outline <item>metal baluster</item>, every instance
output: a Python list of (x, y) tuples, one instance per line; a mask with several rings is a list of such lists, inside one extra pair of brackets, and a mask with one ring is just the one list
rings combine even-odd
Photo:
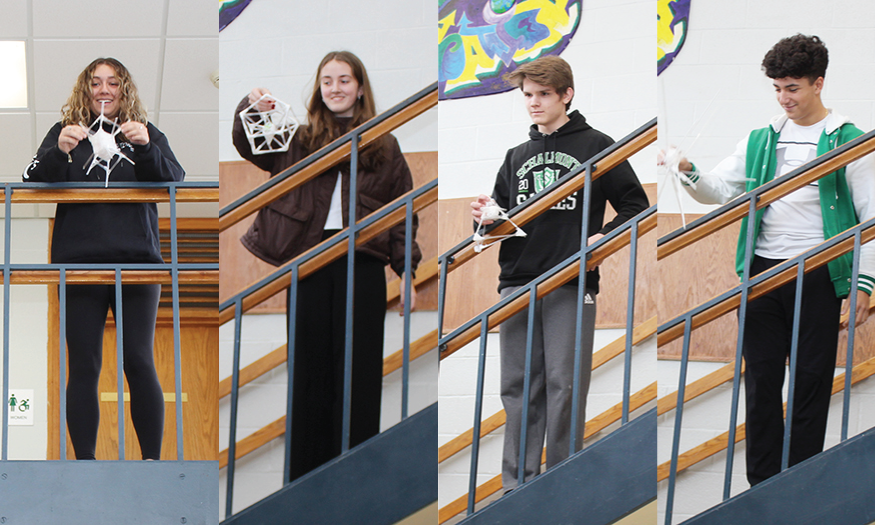
[(413, 201), (409, 197), (405, 206), (406, 215), (405, 232), (405, 245), (404, 282), (405, 286), (404, 292), (402, 366), (402, 399), (401, 416), (402, 420), (408, 418), (409, 402), (410, 329), (410, 312), (411, 290), (413, 278), (412, 265), (412, 247)]
[(746, 233), (745, 258), (743, 272), (741, 295), (738, 317), (738, 329), (730, 415), (729, 432), (727, 444), (726, 465), (724, 477), (723, 501), (730, 497), (732, 473), (733, 469), (740, 388), (742, 362), (746, 315), (748, 304), (750, 274), (753, 257), (754, 223), (755, 219), (757, 196), (752, 196), (749, 201), (748, 218), (748, 228)]
[(784, 431), (781, 470), (785, 470), (788, 466), (792, 428), (796, 373), (797, 364), (800, 322), (805, 259), (799, 261), (797, 266), (796, 293), (794, 300), (794, 311), (789, 368), (789, 376), (788, 395), (785, 426)]
[(125, 460), (125, 415), (124, 392), (124, 370), (123, 321), (123, 308), (122, 279), (121, 270), (117, 268), (115, 271), (115, 302), (116, 304), (115, 313), (117, 356), (117, 392), (118, 426), (118, 448), (119, 460)]
[(4, 233), (5, 231), (4, 246), (3, 286), (4, 298), (3, 312), (4, 316), (3, 337), (3, 383), (2, 390), (3, 394), (2, 419), (0, 426), (2, 430), (2, 451), (0, 459), (8, 460), (8, 424), (9, 376), (9, 359), (10, 303), (10, 284), (11, 276), (10, 267), (11, 245), (11, 199), (12, 189), (10, 185), (6, 183), (4, 192), (5, 200)]
[(669, 480), (666, 502), (665, 521), (665, 525), (671, 525), (674, 495), (676, 487), (676, 482), (679, 450), (685, 391), (692, 321), (692, 316), (688, 314), (684, 321), (684, 335), (678, 383), (679, 384), (677, 396), (674, 431), (672, 443), (672, 447)]
[(181, 375), (181, 346), (180, 335), (181, 331), (179, 297), (178, 238), (176, 200), (176, 188), (175, 184), (169, 188), (171, 257), (172, 302), (174, 348), (174, 378), (176, 427), (177, 461), (184, 461), (183, 418)]
[(626, 336), (624, 358), (624, 374), (621, 425), (627, 424), (629, 420), (630, 404), (631, 374), (634, 321), (635, 292), (637, 261), (638, 233), (639, 222), (635, 219), (630, 228), (630, 255), (629, 280), (627, 290)]
[(843, 408), (842, 413), (841, 436), (840, 440), (845, 441), (848, 436), (848, 432), (850, 404), (850, 398), (852, 383), (856, 322), (857, 292), (861, 246), (861, 229), (858, 227), (854, 234), (854, 246), (851, 285), (849, 295), (849, 317), (846, 360), (845, 371), (845, 382), (843, 396)]
[[(578, 290), (574, 356), (574, 365), (572, 385), (572, 398), (569, 449), (569, 456), (576, 453), (579, 440), (578, 435), (583, 435), (583, 431), (577, 431), (580, 424), (578, 418), (580, 399), (580, 389), (582, 354), (582, 341), (583, 335), (581, 322), (583, 313), (584, 301), (586, 290), (586, 265), (591, 256), (590, 248), (588, 242), (589, 219), (592, 181), (592, 173), (596, 166), (592, 164), (586, 164), (584, 168), (584, 179), (580, 250), (580, 267), (578, 281)], [(587, 337), (593, 337), (595, 334), (588, 334)]]
[(351, 401), (352, 366), (353, 358), (353, 330), (355, 259), (355, 241), (357, 237), (356, 213), (357, 191), (358, 144), (361, 139), (360, 135), (354, 134), (351, 142), (348, 230), (349, 234), (348, 240), (347, 263), (345, 323), (343, 406), (342, 418), (342, 441), (341, 454), (346, 453), (350, 447)]
[(291, 284), (288, 292), (287, 307), (287, 399), (285, 443), (285, 458), (283, 484), (291, 483), (291, 465), (293, 422), (294, 381), (296, 338), (297, 292), (299, 277), (299, 264), (293, 264), (291, 270)]
[(236, 431), (238, 411), (239, 391), (239, 377), (241, 346), (242, 313), (242, 296), (237, 296), (235, 303), (235, 323), (233, 355), (230, 416), (229, 427), (229, 439), (226, 478), (226, 490), (225, 513), (226, 519), (232, 515), (232, 511), (236, 454)]
[(480, 442), (480, 434), (486, 358), (486, 353), (488, 330), (488, 317), (484, 315), (481, 320), (480, 349), (478, 363), (478, 371), (475, 398), (474, 422), (472, 432), (471, 467), (469, 483), (467, 514), (469, 515), (473, 513), (476, 499), (477, 476)]
[[(533, 339), (535, 324), (535, 315), (537, 299), (537, 284), (529, 286), (529, 303), (527, 313), (527, 328), (525, 354), (524, 381), (524, 386), (522, 400), (522, 409), (520, 427), (520, 444), (517, 485), (520, 486), (525, 483), (525, 471), (527, 443), (528, 438), (527, 434), (530, 400), (531, 376), (533, 345)], [(510, 432), (514, 429), (508, 429)]]

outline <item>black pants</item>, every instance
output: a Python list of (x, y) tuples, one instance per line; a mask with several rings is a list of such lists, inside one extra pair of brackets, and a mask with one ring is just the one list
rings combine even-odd
[[(115, 316), (115, 285), (71, 285), (66, 288), (66, 332), (69, 374), (66, 409), (68, 428), (77, 459), (94, 459), (99, 423), (98, 383), (102, 362), (102, 347), (107, 311), (111, 308)], [(160, 459), (164, 419), (164, 401), (153, 358), (154, 336), (161, 285), (122, 285), (124, 372), (129, 386), (131, 415), (144, 459)]]
[[(745, 361), (747, 478), (752, 486), (780, 472), (784, 428), (782, 391), (786, 360), (790, 353), (796, 280), (749, 303), (746, 318), (743, 351)], [(841, 299), (837, 298), (825, 265), (804, 276), (799, 338), (789, 459), (789, 466), (799, 463), (823, 450), (825, 433), (837, 352)], [(757, 256), (753, 261), (751, 275), (762, 272), (784, 261), (766, 259)]]
[[(290, 470), (290, 481), (297, 478), (339, 455), (341, 451), (343, 398), (346, 274), (347, 257), (343, 257), (303, 280), (299, 283), (296, 322), (296, 337)], [(386, 285), (383, 261), (367, 255), (356, 253), (353, 316), (353, 346), (351, 396), (350, 448), (379, 433), (381, 404), (383, 339), (386, 308)]]

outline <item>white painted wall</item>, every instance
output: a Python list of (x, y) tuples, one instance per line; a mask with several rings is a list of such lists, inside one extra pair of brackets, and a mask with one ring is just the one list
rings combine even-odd
[[(46, 350), (48, 342), (48, 292), (45, 285), (11, 285), (10, 302), (10, 334), (9, 389), (33, 389), (34, 396), (30, 403), (34, 416), (34, 426), (9, 426), (8, 459), (35, 460), (46, 459), (48, 423), (47, 362)], [(48, 226), (46, 220), (12, 220), (11, 251), (10, 258), (12, 263), (46, 263), (46, 247), (48, 243)], [(0, 243), (4, 242), (5, 232), (4, 221), (0, 221)], [(4, 306), (0, 301), (0, 316)], [(0, 373), (2, 373), (2, 360), (0, 360)]]
[[(656, 116), (654, 40), (656, 31), (653, 2), (637, 0), (615, 1), (584, 1), (580, 25), (568, 46), (560, 56), (570, 63), (575, 75), (575, 94), (571, 109), (578, 109), (593, 127), (619, 140)], [(439, 106), (439, 199), (452, 199), (491, 193), (497, 171), (504, 159), (507, 150), (528, 140), (528, 131), (531, 121), (523, 105), (523, 97), (518, 89), (503, 93), (471, 98), (440, 101)], [(649, 147), (632, 157), (631, 162), (642, 183), (656, 182), (655, 168), (655, 148)]]
[[(736, 144), (753, 129), (767, 127), (770, 117), (783, 113), (775, 98), (771, 82), (760, 69), (764, 54), (780, 39), (800, 32), (820, 36), (829, 50), (830, 59), (822, 98), (825, 105), (850, 118), (861, 130), (868, 131), (875, 127), (875, 98), (870, 87), (875, 80), (875, 4), (865, 0), (838, 0), (826, 3), (813, 0), (801, 0), (793, 2), (744, 0), (740, 2), (692, 2), (688, 38), (678, 57), (659, 77), (659, 143), (661, 147), (676, 145), (703, 170), (709, 170), (734, 151)], [(661, 213), (676, 213), (680, 210), (673, 192), (665, 192), (659, 204)], [(698, 203), (684, 193), (683, 211), (687, 213), (703, 213), (715, 208)]]
[[(699, 463), (679, 474), (675, 494), (672, 523), (679, 523), (721, 502), (726, 464), (725, 450)], [(731, 406), (732, 383), (728, 382), (684, 405), (680, 449), (682, 453), (728, 431)], [(870, 377), (852, 387), (848, 431), (848, 436), (852, 437), (875, 426), (875, 415), (870, 408), (875, 405), (875, 378)], [(657, 464), (670, 461), (675, 419), (675, 410), (658, 417), (657, 428), (658, 441)], [(824, 449), (832, 447), (840, 442), (843, 404), (843, 393), (832, 395)], [(674, 360), (659, 360), (657, 368), (659, 378), (658, 389), (660, 398), (678, 390), (680, 363)], [(733, 465), (731, 497), (749, 488), (746, 477), (745, 456), (745, 441), (736, 444)], [(687, 385), (721, 367), (725, 363), (690, 362), (687, 374)], [(664, 481), (658, 484), (658, 501), (659, 523), (664, 523), (667, 497), (668, 482)], [(742, 380), (737, 424), (744, 423), (744, 386)], [(787, 386), (785, 382), (783, 398), (787, 398)], [(844, 372), (842, 368), (835, 371), (836, 376)]]
[[(351, 0), (327, 0), (317, 5), (301, 0), (259, 0), (250, 4), (242, 14), (220, 33), (220, 67), (221, 71), (219, 161), (241, 160), (231, 142), (232, 114), (239, 101), (255, 87), (267, 87), (279, 99), (289, 104), (300, 121), (306, 120), (305, 102), (311, 94), (317, 67), (323, 56), (332, 50), (347, 50), (357, 54), (367, 69), (379, 113), (391, 108), (437, 80), (436, 47), (437, 5), (429, 1), (356, 2)], [(394, 132), (404, 152), (437, 150), (436, 130), (437, 111), (431, 110)]]

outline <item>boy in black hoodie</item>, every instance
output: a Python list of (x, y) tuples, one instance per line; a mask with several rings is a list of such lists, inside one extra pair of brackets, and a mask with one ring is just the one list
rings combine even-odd
[[(547, 469), (565, 459), (569, 454), (575, 331), (578, 318), (582, 324), (583, 336), (578, 411), (578, 434), (575, 438), (575, 451), (582, 447), (586, 395), (589, 386), (595, 317), (595, 297), (598, 292), (598, 269), (587, 272), (584, 311), (576, 315), (577, 279), (536, 302), (525, 462), (525, 479), (529, 480), (540, 471), (541, 451), (547, 434)], [(612, 139), (590, 127), (577, 110), (566, 114), (574, 94), (572, 69), (562, 58), (547, 56), (521, 66), (504, 78), (520, 88), (533, 123), (529, 133), (530, 140), (508, 151), (496, 179), (492, 197), (501, 208), (511, 209), (548, 187), (563, 176), (613, 143)], [(502, 299), (580, 250), (583, 193), (579, 190), (524, 226), (527, 236), (510, 238), (502, 242), (499, 259), (501, 269), (499, 289)], [(502, 470), (503, 487), (506, 493), (519, 485), (518, 474), (527, 324), (527, 313), (523, 312), (502, 323), (500, 334), (501, 370), (501, 398), (507, 415)], [(590, 244), (648, 207), (647, 196), (628, 162), (624, 162), (592, 183), (588, 238)], [(490, 197), (481, 194), (471, 205), (473, 218), (478, 221)], [(603, 225), (606, 200), (617, 212), (617, 217)]]

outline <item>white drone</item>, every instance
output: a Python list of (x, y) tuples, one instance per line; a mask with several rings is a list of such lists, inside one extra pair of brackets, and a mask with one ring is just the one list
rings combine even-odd
[[(115, 139), (121, 129), (116, 119), (111, 121), (103, 115), (106, 101), (101, 101), (101, 114), (89, 127), (79, 124), (88, 133), (88, 139), (92, 146), (93, 152), (87, 161), (90, 163), (86, 171), (87, 176), (93, 167), (100, 166), (106, 172), (105, 183), (107, 188), (111, 172), (123, 158), (134, 164), (136, 164), (121, 152)], [(113, 132), (107, 132), (103, 127), (104, 122), (110, 124)]]
[[(292, 138), (300, 125), (289, 105), (266, 93), (240, 112), (239, 115), (253, 154), (257, 155), (261, 154), (288, 151)], [(263, 112), (257, 111), (257, 106), (259, 102), (266, 98), (275, 102), (274, 108)]]
[[(490, 199), (488, 203), (480, 208), (481, 214), (480, 218), (478, 222), (478, 227), (473, 236), (475, 252), (479, 253), (485, 248), (505, 239), (515, 237), (526, 237), (526, 233), (510, 219), (505, 210), (498, 206), (494, 200)], [(511, 223), (516, 229), (514, 233), (505, 235), (487, 236), (481, 235), (484, 220), (505, 220)], [(486, 241), (494, 241), (487, 244), (482, 244)]]

